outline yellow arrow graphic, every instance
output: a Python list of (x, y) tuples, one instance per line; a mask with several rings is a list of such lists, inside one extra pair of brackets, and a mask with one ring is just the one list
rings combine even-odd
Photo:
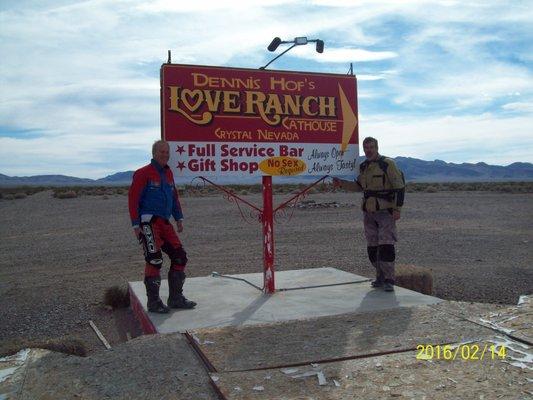
[(344, 152), (346, 149), (355, 131), (355, 128), (358, 122), (357, 118), (353, 111), (351, 106), (344, 92), (339, 83), (339, 91), (342, 111), (343, 119), (343, 130), (341, 147), (341, 151)]

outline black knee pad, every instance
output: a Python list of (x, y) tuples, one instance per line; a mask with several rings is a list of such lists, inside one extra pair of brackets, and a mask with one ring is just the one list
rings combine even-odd
[(150, 223), (141, 223), (141, 230), (139, 238), (141, 245), (142, 243), (145, 260), (148, 264), (160, 269), (163, 263), (163, 259), (161, 250), (157, 248), (154, 237), (152, 229)]
[(161, 269), (163, 263), (162, 252), (159, 250), (154, 253), (145, 253), (145, 261), (154, 267)]
[(390, 262), (394, 262), (395, 260), (395, 248), (393, 244), (385, 244), (383, 245), (379, 245), (379, 257), (381, 261)]
[(368, 246), (367, 249), (368, 256), (371, 263), (373, 263), (377, 262), (377, 258), (378, 246)]
[(173, 265), (177, 265), (184, 266), (186, 265), (188, 260), (186, 254), (185, 250), (181, 247), (179, 248), (174, 250), (170, 257)]
[(181, 247), (175, 248), (169, 245), (164, 244), (163, 248), (163, 252), (164, 250), (168, 255), (171, 261), (171, 265), (174, 265), (185, 266), (188, 260), (186, 254), (185, 250)]

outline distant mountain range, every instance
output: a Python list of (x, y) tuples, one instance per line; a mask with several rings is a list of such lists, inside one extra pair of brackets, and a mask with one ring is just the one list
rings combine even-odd
[[(407, 181), (412, 182), (480, 182), (503, 181), (533, 181), (533, 163), (516, 162), (507, 166), (488, 165), (482, 162), (474, 164), (470, 163), (464, 163), (458, 164), (445, 162), (440, 160), (426, 161), (414, 158), (402, 157), (395, 157), (398, 167), (403, 171)], [(116, 173), (96, 180), (62, 175), (40, 175), (24, 177), (11, 177), (0, 173), (0, 186), (6, 187), (21, 186), (25, 185), (30, 186), (106, 186), (129, 185), (133, 175), (133, 171), (125, 171)], [(318, 179), (315, 177), (303, 176), (301, 177), (277, 177), (274, 183), (308, 182)], [(256, 178), (239, 179), (242, 184), (259, 183), (260, 179)], [(175, 183), (180, 184), (191, 183), (191, 178), (177, 178)], [(223, 177), (215, 181), (218, 183), (224, 183)]]
[(402, 157), (396, 157), (395, 160), (399, 168), (403, 171), (407, 181), (416, 182), (475, 182), (508, 181), (533, 181), (533, 163), (516, 162), (506, 166), (491, 165), (481, 162), (475, 164), (469, 163), (460, 163), (462, 164), (448, 163), (442, 160), (426, 161), (414, 158)]
[(60, 175), (41, 175), (21, 177), (16, 176), (12, 177), (6, 175), (0, 174), (0, 186), (6, 187), (11, 186), (86, 186), (106, 186), (129, 185), (131, 182), (134, 171), (128, 171), (124, 172), (120, 172), (98, 179), (79, 178), (70, 176)]

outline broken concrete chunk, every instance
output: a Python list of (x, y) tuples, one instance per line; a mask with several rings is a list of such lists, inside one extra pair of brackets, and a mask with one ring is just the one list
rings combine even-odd
[(292, 374), (297, 372), (298, 370), (298, 368), (289, 368), (285, 369), (280, 370), (285, 374)]

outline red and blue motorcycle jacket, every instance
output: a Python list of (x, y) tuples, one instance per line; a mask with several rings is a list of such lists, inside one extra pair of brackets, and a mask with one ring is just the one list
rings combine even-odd
[(152, 215), (161, 217), (168, 220), (172, 214), (176, 222), (184, 217), (183, 216), (176, 188), (174, 183), (172, 171), (168, 166), (162, 167), (152, 158), (151, 163), (135, 171), (128, 195), (129, 211), (133, 227), (140, 226), (140, 219), (142, 215)]

